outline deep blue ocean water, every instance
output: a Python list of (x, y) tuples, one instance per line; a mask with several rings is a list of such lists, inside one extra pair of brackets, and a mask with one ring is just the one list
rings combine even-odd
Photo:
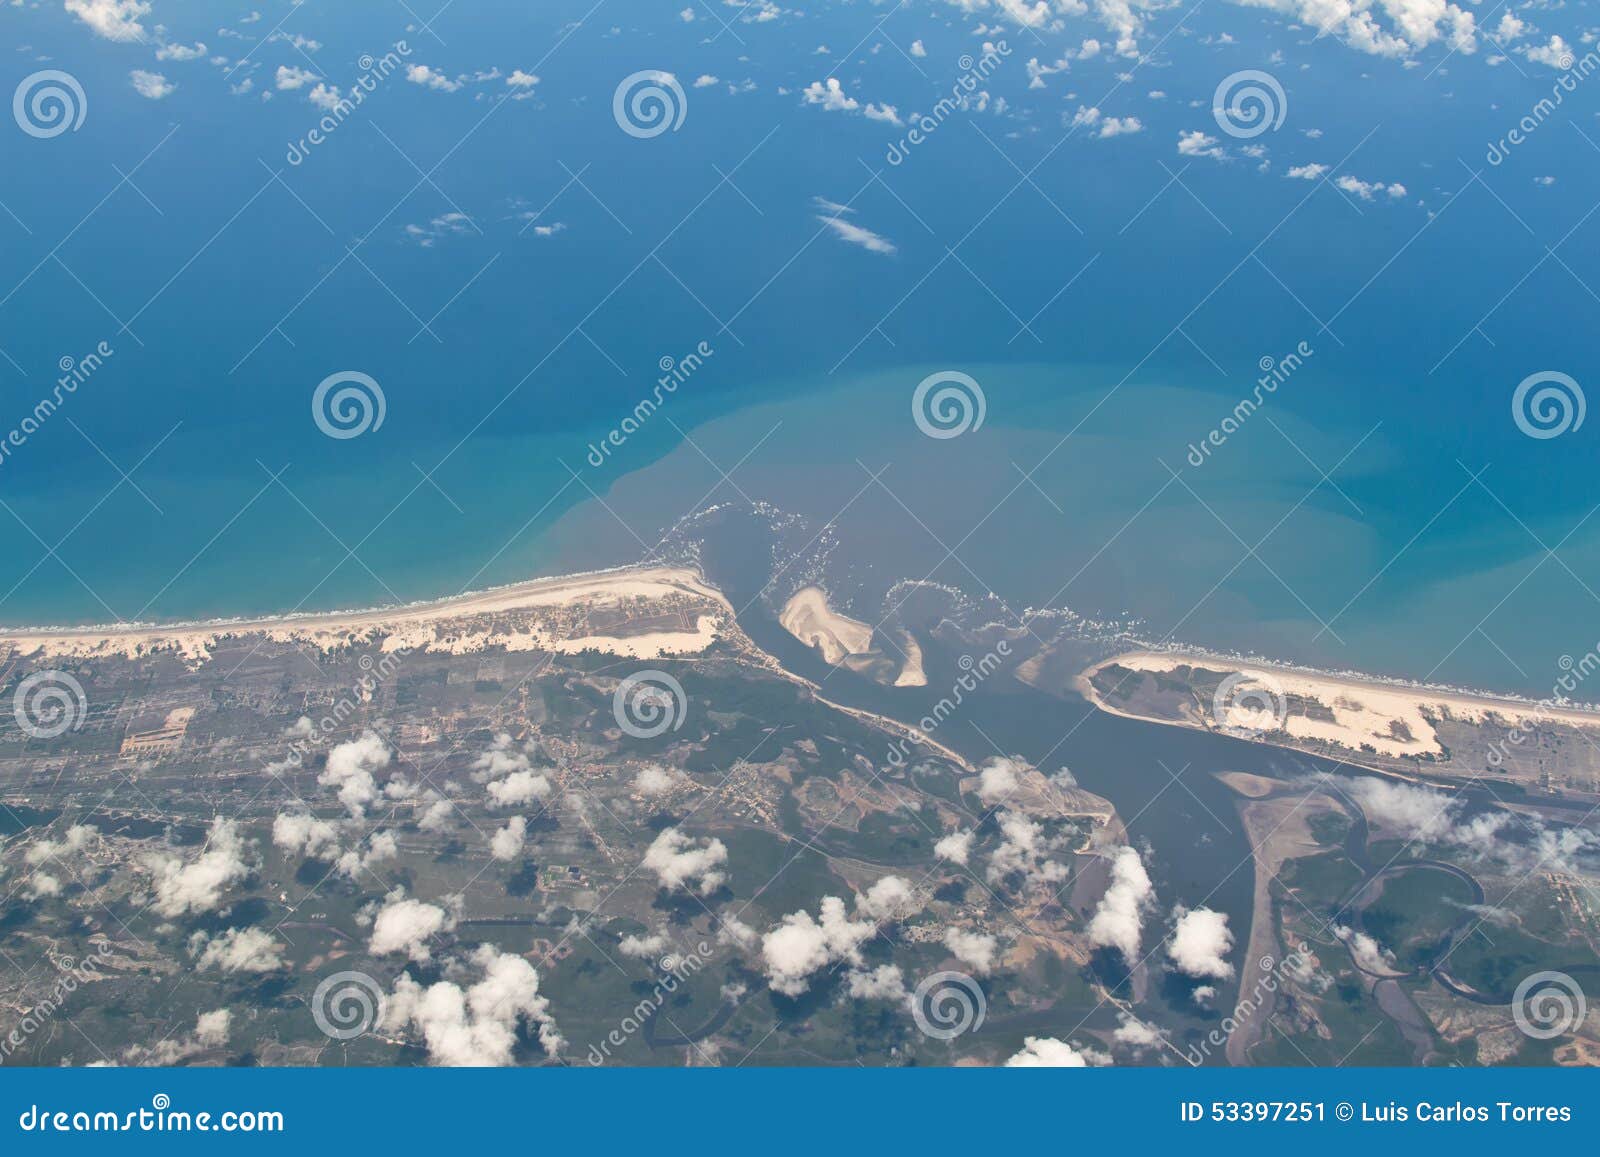
[[(218, 36), (218, 14), (187, 4), (156, 12), (171, 38), (261, 66), (154, 60), (153, 46), (98, 40), (53, 6), (2, 10), (8, 87), (41, 67), (70, 70), (88, 96), (83, 128), (47, 141), (0, 131), (0, 429), (15, 427), (51, 389), (59, 363), (108, 342), (115, 354), (0, 465), (0, 619), (13, 624), (278, 612), (436, 596), (542, 573), (633, 560), (702, 501), (753, 498), (839, 524), (839, 561), (864, 601), (898, 578), (931, 576), (1027, 606), (1142, 617), (1151, 634), (1345, 667), (1547, 693), (1562, 655), (1580, 655), (1600, 640), (1600, 484), (1593, 471), (1600, 419), (1546, 441), (1526, 437), (1512, 420), (1511, 393), (1527, 375), (1552, 369), (1592, 383), (1600, 91), (1580, 87), (1498, 166), (1484, 155), (1555, 83), (1550, 67), (1428, 50), (1409, 68), (1231, 4), (1152, 15), (1143, 64), (1102, 54), (1029, 89), (1026, 63), (1103, 32), (1086, 17), (1064, 35), (1008, 28), (988, 107), (955, 113), (897, 166), (884, 153), (904, 129), (803, 103), (799, 92), (833, 70), (847, 92), (909, 112), (933, 107), (983, 41), (957, 9), (841, 5), (765, 23), (684, 22), (671, 6), (475, 3), (422, 30), (399, 4), (263, 10), (264, 22), (321, 42), (315, 52)], [(531, 100), (506, 101), (503, 79), (438, 92), (393, 75), (298, 165), (285, 156), (322, 115), (294, 88), (261, 100), (279, 66), (311, 67), (344, 88), (401, 38), (415, 61), (452, 77), (521, 68), (541, 77)], [(1222, 76), (1267, 68), (1286, 91), (1285, 124), (1252, 143), (1222, 138), (1226, 159), (1178, 154), (1179, 132), (1217, 130), (1210, 103)], [(955, 440), (926, 439), (910, 420), (912, 389), (941, 368), (971, 373), (986, 393), (985, 425)], [(688, 111), (678, 131), (636, 140), (612, 118), (617, 82), (641, 69), (671, 70), (684, 84)], [(316, 384), (344, 369), (372, 375), (386, 397), (383, 426), (346, 441), (326, 437), (311, 419)], [(681, 359), (704, 343), (714, 353), (597, 468), (588, 451), (654, 391), (662, 358)], [(1261, 374), (1303, 343), (1313, 352), (1201, 466), (1187, 459)], [(852, 206), (847, 220), (888, 240), (892, 254), (846, 244), (819, 222), (816, 197)], [(1143, 132), (1104, 140), (1063, 125), (1081, 105), (1141, 119)], [(1371, 199), (1284, 174), (1312, 163), (1406, 191)], [(130, 69), (158, 70), (178, 87), (158, 102), (132, 91)], [(1581, 8), (1548, 24), (1578, 44)]]

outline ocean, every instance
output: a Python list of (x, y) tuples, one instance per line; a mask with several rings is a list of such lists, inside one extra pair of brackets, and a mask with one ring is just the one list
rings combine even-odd
[[(171, 34), (246, 64), (163, 63), (176, 88), (159, 102), (133, 93), (128, 70), (151, 67), (149, 47), (99, 41), (52, 9), (7, 10), (16, 72), (68, 69), (90, 103), (82, 129), (50, 139), (0, 133), (0, 427), (16, 434), (1, 462), (0, 619), (15, 626), (265, 613), (390, 603), (643, 557), (680, 518), (713, 501), (765, 502), (830, 529), (816, 564), (857, 614), (873, 618), (896, 581), (929, 577), (993, 599), (999, 616), (1063, 606), (1095, 619), (1136, 619), (1146, 635), (1341, 668), (1542, 695), (1600, 636), (1594, 424), (1533, 438), (1514, 421), (1513, 393), (1531, 374), (1567, 373), (1582, 391), (1592, 363), (1596, 101), (1581, 89), (1495, 163), (1491, 147), (1552, 87), (1555, 71), (1442, 51), (1410, 69), (1231, 7), (1197, 13), (1148, 62), (1084, 59), (1032, 89), (1027, 61), (1049, 53), (1023, 28), (976, 37), (955, 12), (873, 23), (851, 8), (727, 30), (661, 13), (483, 4), (439, 39), (396, 10), (307, 12), (293, 26), (319, 48), (237, 44), (170, 12)], [(992, 99), (954, 114), (891, 162), (902, 127), (805, 103), (800, 92), (829, 72), (909, 119), (950, 92), (985, 39), (1007, 43), (985, 85)], [(302, 147), (322, 114), (276, 72), (308, 65), (348, 92), (400, 43), (455, 91), (388, 75), (322, 143)], [(1251, 67), (1271, 70), (1286, 94), (1283, 126), (1245, 142), (1220, 135), (1210, 105), (1221, 77)], [(611, 99), (620, 80), (643, 69), (674, 72), (688, 108), (679, 128), (644, 140), (619, 129)], [(952, 439), (925, 436), (910, 409), (919, 382), (944, 370), (967, 374), (983, 391), (984, 423)], [(319, 383), (352, 371), (378, 383), (384, 414), (357, 437), (328, 437), (311, 405)], [(1085, 107), (1140, 119), (1140, 132), (1106, 138), (1068, 126)], [(98, 365), (24, 431), (60, 377)], [(1321, 164), (1354, 180), (1348, 187), (1288, 175)], [(1207, 129), (1220, 156), (1174, 143)], [(524, 90), (503, 83), (515, 68), (540, 77)]]

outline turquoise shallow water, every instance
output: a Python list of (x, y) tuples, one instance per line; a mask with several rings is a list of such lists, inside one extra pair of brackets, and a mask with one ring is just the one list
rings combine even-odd
[[(1088, 61), (1032, 90), (1023, 61), (1043, 50), (1027, 36), (988, 82), (1006, 104), (950, 121), (898, 166), (879, 160), (893, 134), (880, 123), (802, 104), (797, 91), (826, 72), (815, 47), (856, 44), (837, 64), (850, 86), (911, 111), (947, 92), (972, 28), (943, 15), (889, 30), (925, 40), (921, 64), (863, 38), (863, 12), (841, 7), (716, 37), (666, 11), (579, 25), (585, 6), (482, 5), (441, 39), (415, 37), (418, 58), (452, 75), (538, 65), (534, 100), (501, 102), (489, 81), (446, 93), (393, 79), (299, 165), (282, 158), (317, 117), (301, 89), (273, 89), (275, 68), (307, 63), (282, 42), (260, 45), (253, 92), (234, 96), (217, 66), (162, 64), (179, 87), (159, 103), (136, 97), (126, 79), (150, 49), (96, 40), (52, 9), (7, 12), (29, 49), (10, 66), (70, 68), (92, 101), (83, 129), (50, 141), (0, 133), (0, 400), (12, 428), (49, 392), (60, 362), (109, 342), (116, 352), (0, 468), (8, 549), (0, 555), (0, 620), (31, 624), (280, 612), (412, 599), (638, 557), (702, 501), (762, 499), (821, 523), (838, 515), (826, 569), (867, 604), (905, 576), (994, 591), (1012, 613), (1047, 604), (1142, 619), (1152, 634), (1315, 662), (1546, 694), (1563, 654), (1581, 655), (1600, 638), (1592, 423), (1551, 441), (1525, 437), (1511, 419), (1511, 392), (1531, 372), (1557, 368), (1584, 380), (1599, 301), (1589, 289), (1599, 157), (1574, 131), (1595, 121), (1584, 93), (1500, 166), (1485, 166), (1483, 145), (1550, 86), (1546, 75), (1461, 57), (1409, 70), (1229, 9), (1197, 12), (1183, 35), (1122, 83), (1127, 61)], [(1261, 156), (1178, 157), (1176, 135), (1205, 126), (1219, 74), (1268, 64), (1284, 79), (1290, 113)], [(649, 67), (720, 80), (695, 89), (681, 131), (642, 141), (616, 128), (610, 98), (620, 77)], [(347, 9), (298, 15), (326, 80), (350, 87), (360, 59), (407, 35), (406, 19)], [(927, 439), (911, 422), (909, 395), (927, 372), (969, 372), (986, 393), (985, 425), (955, 440)], [(311, 419), (312, 390), (342, 369), (371, 374), (386, 396), (383, 426), (348, 441), (325, 437)], [(1314, 352), (1200, 466), (1187, 460), (1261, 374), (1303, 343)], [(661, 365), (704, 344), (714, 352), (595, 468), (588, 450), (656, 394)], [(1113, 140), (1064, 136), (1063, 114), (1104, 94), (1107, 111), (1140, 116), (1145, 131)], [(1293, 166), (1344, 159), (1350, 174), (1407, 188), (1373, 200), (1283, 175)], [(847, 245), (818, 222), (818, 196), (843, 203), (894, 252)], [(173, 39), (218, 38), (171, 12)]]

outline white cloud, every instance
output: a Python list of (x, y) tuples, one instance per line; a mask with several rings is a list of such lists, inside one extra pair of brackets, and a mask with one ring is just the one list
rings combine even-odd
[(300, 855), (315, 859), (331, 860), (340, 853), (338, 828), (331, 822), (319, 819), (306, 812), (284, 812), (275, 817), (272, 830), (272, 841), (275, 846), (289, 855)]
[(897, 252), (896, 246), (886, 238), (871, 230), (836, 217), (819, 217), (818, 221), (834, 231), (841, 240), (863, 248), (870, 252), (891, 255)]
[(912, 57), (921, 58), (928, 56), (922, 40), (918, 39), (912, 42), (909, 49), (909, 53)]
[(388, 765), (392, 754), (380, 736), (369, 730), (357, 739), (333, 747), (328, 754), (325, 768), (318, 778), (319, 785), (336, 788), (339, 800), (355, 819), (363, 817), (367, 806), (377, 797), (376, 784), (372, 773)]
[(1217, 139), (1199, 130), (1192, 131), (1180, 131), (1177, 150), (1180, 155), (1221, 159), (1225, 157), (1225, 151), (1220, 147)]
[(669, 890), (697, 891), (702, 895), (711, 895), (727, 881), (726, 871), (721, 870), (728, 860), (727, 848), (720, 840), (713, 838), (698, 842), (675, 827), (667, 827), (660, 832), (647, 850), (641, 866), (656, 874), (661, 886)]
[(437, 833), (445, 831), (449, 826), (455, 807), (449, 800), (442, 798), (432, 799), (417, 822), (419, 829), (426, 832)]
[(116, 41), (137, 41), (145, 39), (146, 33), (138, 21), (152, 11), (150, 4), (141, 0), (65, 0), (65, 10), (76, 17), (101, 37)]
[(1207, 908), (1185, 909), (1180, 906), (1173, 911), (1176, 921), (1167, 953), (1179, 971), (1194, 978), (1230, 979), (1234, 971), (1226, 956), (1233, 946), (1233, 937), (1228, 927), (1228, 915)]
[(951, 927), (946, 929), (943, 942), (955, 957), (979, 976), (986, 976), (993, 970), (997, 952), (997, 941), (994, 936)]
[(309, 70), (297, 66), (279, 65), (275, 74), (275, 87), (281, 91), (289, 91), (298, 90), (318, 80), (318, 74)]
[(1097, 136), (1104, 138), (1141, 132), (1144, 127), (1138, 117), (1104, 117), (1099, 107), (1087, 107), (1080, 105), (1069, 122), (1072, 128), (1087, 127), (1095, 128)]
[(205, 56), (208, 50), (204, 42), (197, 42), (192, 46), (175, 43), (169, 43), (161, 45), (156, 52), (156, 58), (162, 61), (185, 62), (194, 60)]
[(825, 82), (815, 80), (802, 91), (806, 103), (820, 105), (827, 111), (853, 111), (859, 108), (859, 102), (845, 94), (838, 79), (830, 76)]
[(1304, 165), (1294, 166), (1288, 169), (1286, 177), (1290, 179), (1318, 180), (1329, 171), (1329, 166), (1321, 163), (1309, 163)]
[(885, 104), (880, 105), (869, 103), (862, 110), (864, 115), (869, 119), (899, 126), (902, 122), (894, 105)]
[(397, 838), (392, 831), (377, 831), (368, 838), (365, 849), (353, 849), (344, 853), (335, 864), (336, 871), (347, 878), (355, 879), (364, 871), (370, 870), (379, 864), (395, 860), (398, 856)]
[[(1334, 35), (1359, 52), (1402, 59), (1440, 40), (1454, 50), (1468, 55), (1476, 50), (1476, 23), (1473, 14), (1446, 0), (1358, 0), (1234, 0), (1244, 6), (1263, 8), (1283, 14), (1314, 29), (1318, 36)], [(1379, 22), (1377, 12), (1388, 18), (1388, 25)]]
[(98, 841), (97, 829), (87, 825), (71, 825), (59, 841), (44, 839), (35, 842), (25, 851), (24, 860), (29, 866), (38, 866), (51, 861), (73, 857), (86, 850)]
[(669, 793), (677, 784), (677, 777), (674, 772), (655, 764), (649, 764), (640, 770), (633, 783), (633, 792), (647, 799), (653, 799)]
[(454, 930), (456, 919), (454, 910), (406, 897), (403, 888), (397, 888), (386, 895), (383, 906), (374, 919), (369, 949), (374, 956), (402, 953), (415, 962), (424, 963), (431, 959), (429, 939), (435, 935)]
[(908, 996), (903, 973), (899, 965), (885, 964), (871, 970), (853, 969), (846, 974), (847, 990), (850, 997), (857, 1000), (878, 999), (896, 1002), (905, 1000)]
[(208, 939), (202, 931), (191, 942), (192, 948), (201, 949), (196, 968), (202, 971), (215, 968), (228, 973), (263, 973), (277, 970), (283, 967), (282, 948), (266, 930), (253, 927), (228, 929), (216, 938)]
[(407, 973), (400, 977), (386, 1005), (383, 1026), (393, 1032), (415, 1027), (426, 1045), (430, 1062), (442, 1066), (499, 1067), (512, 1063), (519, 1023), (537, 1027), (547, 1055), (553, 1056), (564, 1045), (550, 1015), (548, 998), (539, 995), (539, 976), (528, 960), (485, 943), (471, 956), (472, 963), (483, 971), (482, 978), (465, 990), (452, 980), (441, 980), (424, 988)]
[(1383, 193), (1392, 198), (1398, 198), (1406, 195), (1406, 188), (1400, 184), (1386, 184), (1382, 182), (1369, 182), (1347, 174), (1335, 179), (1334, 184), (1342, 190), (1364, 201), (1373, 201), (1376, 194)]
[(1089, 922), (1087, 932), (1090, 942), (1097, 946), (1114, 948), (1120, 951), (1127, 966), (1132, 969), (1141, 960), (1141, 939), (1144, 919), (1154, 901), (1154, 889), (1138, 851), (1130, 846), (1122, 846), (1113, 854), (1110, 880), (1106, 891)]
[(842, 961), (860, 964), (859, 947), (876, 932), (876, 924), (871, 920), (851, 921), (847, 916), (844, 901), (836, 896), (822, 898), (819, 921), (804, 910), (786, 915), (779, 926), (762, 937), (762, 954), (768, 981), (773, 990), (788, 996), (798, 996), (806, 992), (812, 975), (831, 964)]
[(130, 80), (133, 87), (140, 96), (153, 100), (160, 100), (171, 94), (178, 87), (161, 74), (137, 69), (130, 72)]
[(710, 74), (702, 74), (694, 80), (692, 88), (704, 88), (713, 86), (719, 83), (719, 78)]
[(961, 865), (966, 865), (969, 860), (975, 833), (968, 831), (958, 831), (942, 837), (934, 846), (934, 852), (937, 857)]
[(161, 855), (152, 858), (150, 865), (155, 877), (155, 907), (164, 917), (175, 918), (190, 912), (201, 913), (212, 911), (219, 906), (225, 890), (248, 876), (250, 869), (245, 859), (252, 846), (240, 836), (234, 821), (218, 817), (212, 823), (205, 846), (195, 860), (187, 863), (177, 856)]
[(1023, 1049), (1005, 1061), (1005, 1067), (1084, 1067), (1109, 1064), (1109, 1059), (1104, 1053), (1091, 1049), (1081, 1049), (1055, 1038), (1041, 1038), (1029, 1036), (1025, 1038)]
[(991, 806), (1004, 801), (1019, 788), (1019, 765), (1008, 758), (998, 757), (993, 759), (980, 770), (979, 781), (976, 793), (983, 804)]
[(1530, 46), (1523, 53), (1530, 62), (1540, 63), (1556, 69), (1564, 70), (1573, 67), (1574, 55), (1570, 46), (1558, 35), (1552, 35), (1547, 44)]
[(308, 94), (307, 99), (316, 106), (330, 112), (335, 111), (341, 103), (341, 93), (338, 87), (318, 82)]
[(665, 951), (669, 944), (668, 938), (660, 931), (645, 936), (629, 935), (622, 938), (619, 944), (619, 950), (623, 956), (633, 958), (652, 958)]
[(1049, 857), (1063, 848), (1063, 837), (1047, 837), (1042, 825), (1021, 812), (1004, 809), (995, 815), (1002, 834), (1002, 841), (991, 856), (985, 875), (989, 882), (998, 885), (1014, 874), (1020, 873), (1026, 886), (1034, 886), (1058, 883), (1067, 879), (1069, 872), (1067, 866)]
[(1356, 965), (1365, 972), (1383, 975), (1396, 971), (1394, 956), (1370, 935), (1341, 925), (1334, 928), (1334, 934), (1346, 944)]
[(455, 92), (463, 87), (461, 80), (454, 80), (424, 64), (414, 64), (407, 67), (406, 78), (411, 83), (438, 91)]
[(504, 862), (513, 860), (521, 853), (525, 844), (527, 822), (524, 816), (518, 815), (510, 818), (506, 826), (495, 832), (490, 842), (491, 855), (495, 860)]

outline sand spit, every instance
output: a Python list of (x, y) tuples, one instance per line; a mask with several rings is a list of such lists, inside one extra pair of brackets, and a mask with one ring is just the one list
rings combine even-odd
[(782, 627), (805, 645), (818, 648), (826, 662), (837, 666), (851, 656), (864, 654), (872, 650), (873, 628), (869, 625), (836, 612), (829, 606), (826, 593), (819, 586), (808, 586), (795, 593), (782, 608), (779, 618)]
[[(1296, 668), (1250, 663), (1202, 653), (1133, 652), (1102, 661), (1078, 676), (1075, 688), (1099, 708), (1122, 715), (1130, 713), (1106, 702), (1093, 685), (1093, 675), (1110, 666), (1154, 674), (1170, 674), (1185, 666), (1243, 677), (1244, 687), (1257, 686), (1302, 702), (1321, 706), (1315, 713), (1290, 709), (1269, 733), (1284, 734), (1289, 740), (1331, 744), (1359, 752), (1364, 746), (1390, 757), (1442, 757), (1445, 753), (1434, 724), (1445, 719), (1479, 726), (1493, 717), (1512, 727), (1554, 723), (1600, 730), (1600, 713), (1375, 680), (1367, 681)], [(1258, 730), (1260, 700), (1241, 695), (1239, 703), (1222, 703), (1217, 710), (1185, 719), (1186, 725), (1208, 728), (1229, 722), (1237, 712), (1239, 727)]]
[[(138, 658), (160, 651), (172, 651), (191, 664), (203, 663), (224, 639), (260, 636), (277, 643), (306, 645), (324, 651), (379, 642), (383, 651), (424, 650), (462, 655), (494, 648), (571, 652), (592, 649), (639, 658), (702, 653), (733, 620), (733, 609), (724, 596), (689, 568), (643, 567), (533, 580), (447, 599), (359, 611), (161, 625), (139, 624), (63, 629), (0, 630), (0, 644), (20, 658)], [(612, 621), (646, 622), (649, 630), (620, 632)], [(607, 625), (595, 626), (597, 613)]]

